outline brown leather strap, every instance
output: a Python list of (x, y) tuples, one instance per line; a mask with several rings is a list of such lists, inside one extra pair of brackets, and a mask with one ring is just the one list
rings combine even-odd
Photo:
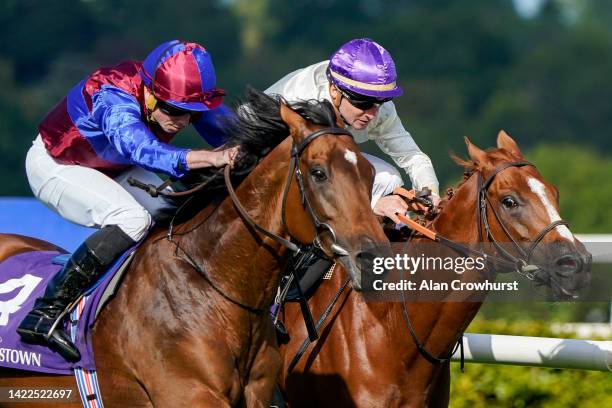
[(146, 184), (131, 177), (127, 180), (130, 185), (144, 190), (153, 197), (161, 196), (168, 197), (182, 197), (191, 195), (203, 189), (223, 171), (223, 168), (220, 168), (207, 180), (188, 190), (177, 192), (167, 192), (161, 191), (172, 183), (171, 179), (167, 180), (159, 186), (155, 186), (151, 184)]
[(414, 200), (415, 198), (415, 194), (413, 189), (409, 190), (404, 189), (406, 188), (400, 187), (396, 187), (393, 192), (393, 194), (399, 195), (404, 197), (408, 199), (409, 200)]
[(283, 238), (268, 231), (254, 222), (251, 217), (241, 204), (232, 185), (230, 176), (231, 166), (225, 166), (224, 175), (225, 183), (229, 194), (236, 209), (241, 217), (248, 226), (270, 238), (292, 251), (298, 253), (300, 252), (300, 248), (293, 243)]

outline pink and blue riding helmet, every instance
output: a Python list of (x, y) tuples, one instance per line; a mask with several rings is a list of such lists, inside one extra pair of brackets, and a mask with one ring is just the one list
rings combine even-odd
[(225, 94), (223, 90), (216, 87), (216, 76), (211, 57), (205, 48), (196, 43), (173, 40), (160, 45), (147, 56), (142, 65), (140, 73), (145, 85), (152, 91), (155, 97), (181, 110), (201, 112), (213, 109), (220, 105)]

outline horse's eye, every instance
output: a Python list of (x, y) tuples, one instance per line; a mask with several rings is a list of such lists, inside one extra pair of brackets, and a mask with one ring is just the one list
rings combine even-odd
[(518, 207), (518, 204), (516, 200), (515, 200), (511, 197), (505, 197), (504, 199), (503, 197), (502, 203), (506, 208), (510, 209)]
[(312, 177), (315, 182), (323, 182), (327, 180), (327, 174), (322, 169), (317, 168), (313, 169), (312, 169), (310, 173)]

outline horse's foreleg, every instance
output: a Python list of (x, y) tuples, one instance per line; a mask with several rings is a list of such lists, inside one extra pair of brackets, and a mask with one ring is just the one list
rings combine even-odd
[(450, 394), (450, 361), (440, 367), (430, 388), (429, 393), (430, 397), (427, 406), (434, 408), (445, 408), (449, 406)]
[(281, 357), (276, 342), (274, 330), (271, 323), (268, 328), (267, 338), (262, 344), (256, 356), (247, 381), (244, 392), (246, 407), (250, 408), (255, 407), (263, 407), (268, 408), (276, 385), (276, 380), (281, 364)]

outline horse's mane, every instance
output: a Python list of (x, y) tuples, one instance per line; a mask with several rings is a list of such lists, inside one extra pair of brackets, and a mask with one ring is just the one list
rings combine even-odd
[[(225, 120), (223, 126), (226, 137), (226, 143), (223, 148), (239, 146), (239, 154), (232, 172), (233, 181), (235, 186), (250, 173), (262, 159), (289, 135), (289, 129), (287, 125), (282, 119), (280, 113), (281, 103), (285, 104), (308, 121), (321, 126), (336, 126), (336, 117), (334, 109), (329, 101), (318, 101), (314, 99), (288, 103), (278, 95), (267, 95), (251, 87), (247, 87), (245, 96), (236, 103), (233, 109), (235, 115)], [(222, 169), (209, 167), (190, 172), (179, 181), (185, 188), (189, 189), (206, 182), (207, 186), (190, 200), (199, 203), (181, 210), (180, 219), (185, 220), (194, 215), (194, 211), (198, 211), (212, 201), (225, 197), (226, 193), (224, 186)], [(178, 207), (185, 202), (185, 198), (173, 200)], [(174, 214), (167, 214), (168, 218)]]
[[(462, 179), (453, 189), (459, 189), (471, 176), (476, 170), (480, 170), (478, 164), (472, 160), (468, 159), (463, 159), (451, 152), (451, 158), (455, 163), (464, 168), (464, 173)], [(504, 149), (492, 147), (485, 150), (490, 161), (494, 166), (504, 162), (521, 160), (521, 158)]]
[[(333, 126), (337, 119), (332, 105), (327, 101), (308, 100), (288, 103), (281, 97), (277, 95), (267, 95), (248, 86), (245, 98), (240, 100), (234, 107), (235, 116), (227, 119), (223, 125), (227, 140), (224, 147), (240, 146), (240, 152), (232, 173), (244, 177), (254, 168), (257, 163), (289, 135), (289, 128), (280, 115), (280, 103), (286, 104), (305, 119), (315, 124), (326, 126)], [(204, 168), (199, 170), (192, 171), (180, 181), (187, 186), (194, 186), (213, 177), (219, 178), (217, 168)]]
[(240, 146), (241, 156), (239, 163), (243, 160), (258, 160), (266, 155), (289, 135), (289, 128), (280, 115), (280, 107), (281, 103), (285, 104), (308, 121), (322, 126), (334, 126), (336, 117), (332, 104), (327, 101), (308, 100), (288, 103), (279, 95), (269, 96), (248, 86), (245, 99), (240, 101), (234, 109), (237, 117), (228, 124), (228, 146)]
[(476, 163), (473, 161), (468, 159), (464, 159), (460, 157), (454, 153), (451, 153), (451, 159), (457, 164), (462, 167), (463, 167), (464, 171), (461, 181), (453, 188), (454, 190), (459, 188), (470, 178), (474, 171), (478, 168)]

